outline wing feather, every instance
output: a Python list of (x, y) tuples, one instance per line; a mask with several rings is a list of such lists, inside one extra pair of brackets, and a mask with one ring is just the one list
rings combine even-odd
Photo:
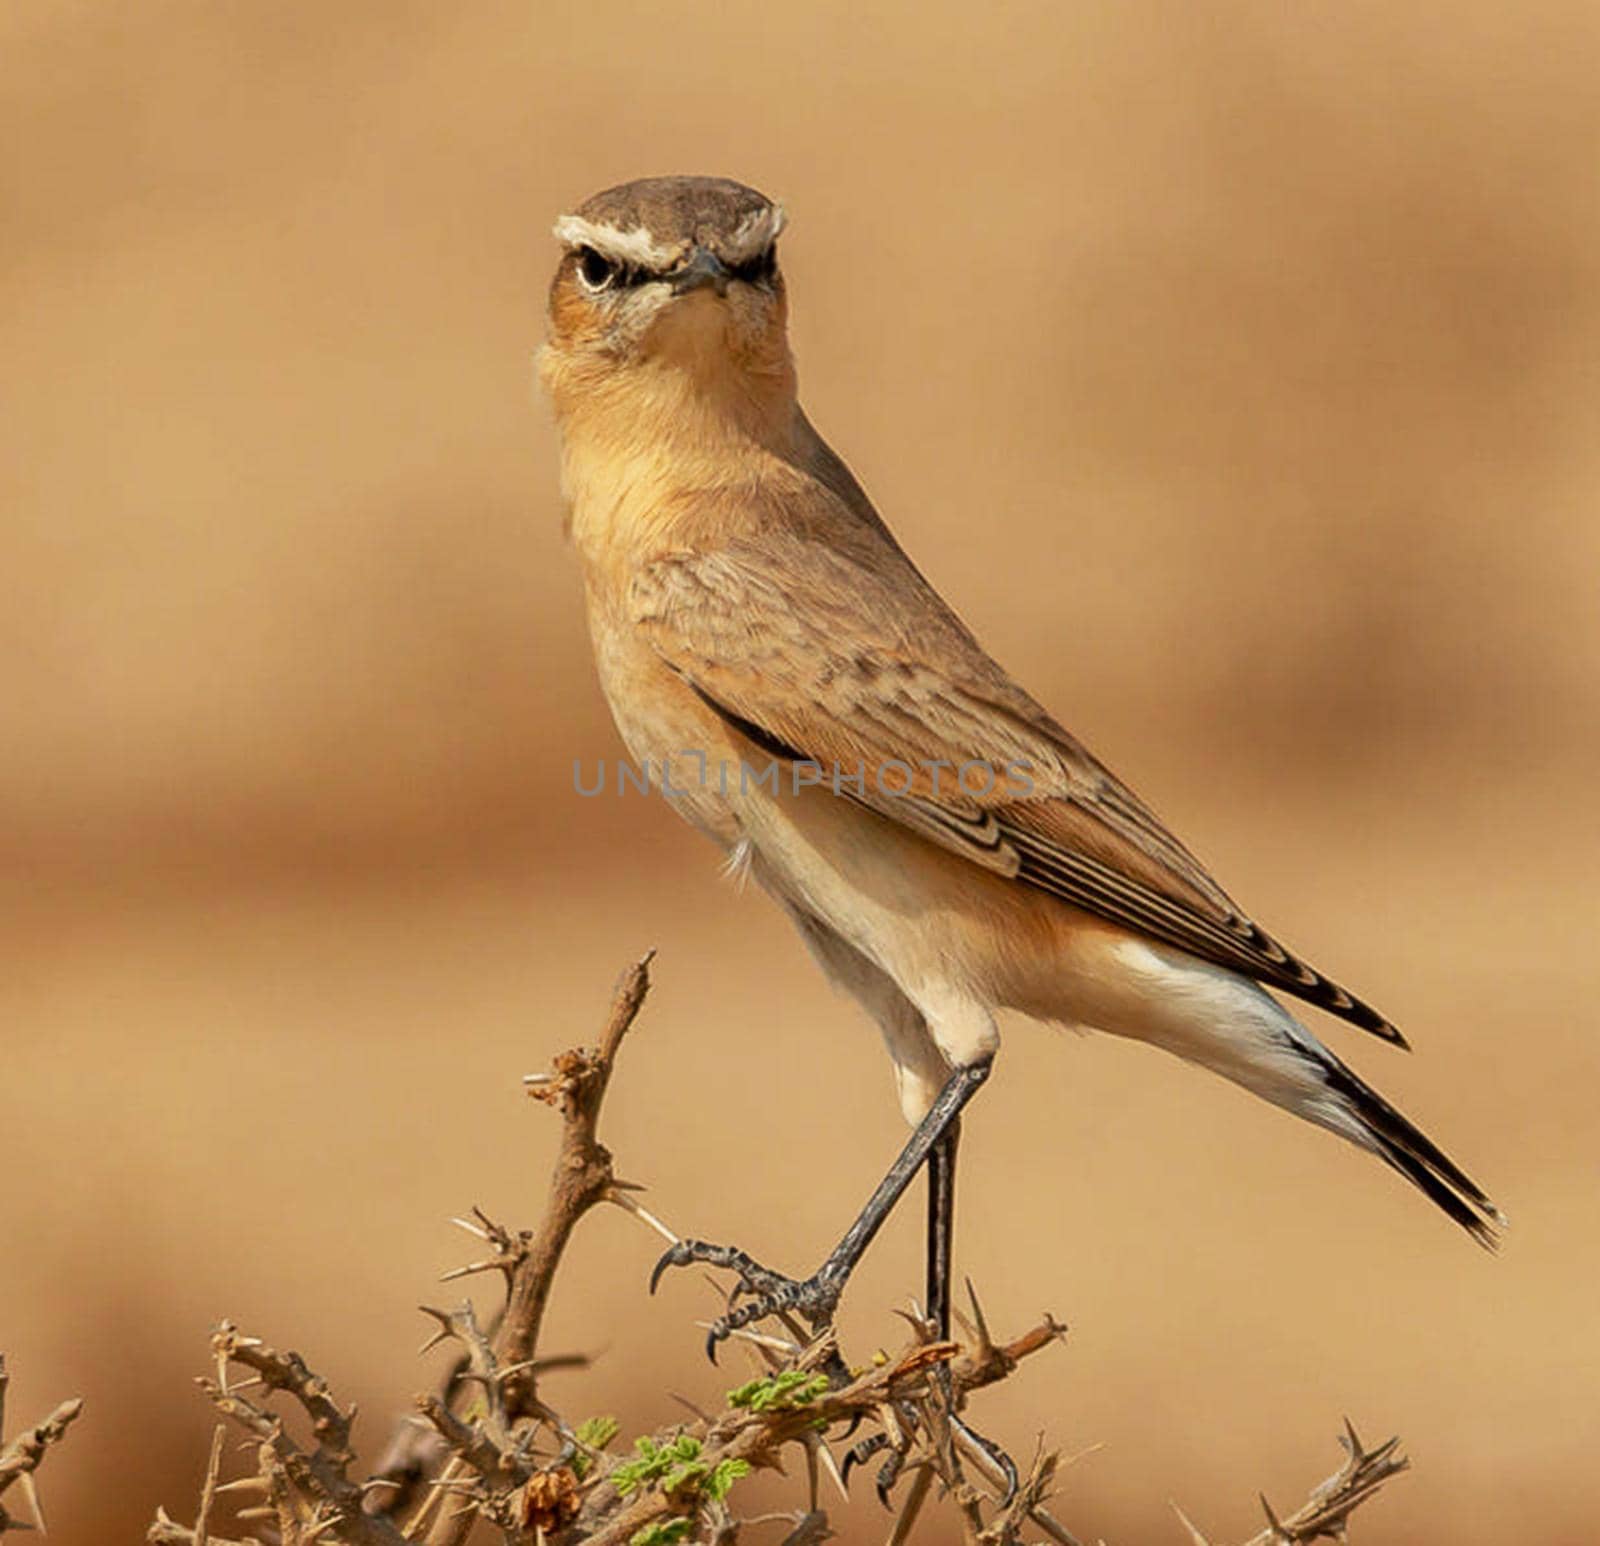
[[(759, 545), (737, 543), (713, 552), (670, 553), (635, 573), (628, 598), (634, 622), (661, 656), (725, 722), (769, 755), (863, 775), (835, 788), (976, 864), (1109, 921), (1304, 999), (1392, 1042), (1405, 1043), (1385, 1017), (1289, 952), (1245, 915), (1158, 817), (1004, 673), (897, 549), (875, 548), (870, 559), (796, 534), (771, 534)], [(957, 777), (957, 770), (982, 764), (993, 779), (976, 794)]]

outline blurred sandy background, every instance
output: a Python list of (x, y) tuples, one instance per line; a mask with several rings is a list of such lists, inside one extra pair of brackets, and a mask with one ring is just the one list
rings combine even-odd
[[(618, 753), (591, 674), (545, 414), (530, 390), (555, 213), (602, 185), (661, 170), (728, 172), (785, 197), (795, 218), (785, 243), (806, 401), (912, 550), (998, 653), (1169, 817), (1262, 919), (1395, 1015), (1419, 1048), (1411, 1060), (1329, 1026), (1331, 1039), (1487, 1183), (1515, 1222), (1503, 1259), (1485, 1257), (1380, 1166), (1148, 1050), (1011, 1026), (1000, 1073), (968, 1122), (959, 1257), (1003, 1329), (1054, 1309), (1073, 1337), (977, 1409), (983, 1425), (1026, 1454), (1037, 1431), (1076, 1453), (1058, 1510), (1086, 1539), (1179, 1541), (1170, 1498), (1222, 1541), (1257, 1528), (1256, 1488), (1287, 1504), (1334, 1464), (1337, 1419), (1404, 1434), (1417, 1468), (1359, 1522), (1362, 1543), (1592, 1542), (1600, 1499), (1600, 1137), (1596, 1125), (1597, 383), (1600, 11), (1579, 1), (1435, 3), (806, 7), (38, 2), (0, 10), (4, 355), (0, 831), (5, 856), (0, 1326), (17, 1422), (80, 1392), (88, 1415), (43, 1478), (57, 1542), (135, 1541), (157, 1502), (191, 1512), (211, 1418), (191, 1384), (218, 1316), (301, 1348), (363, 1406), (369, 1445), (427, 1378), (415, 1305), (468, 1244), (444, 1222), (471, 1202), (528, 1221), (552, 1154), (553, 1123), (519, 1096), (518, 1076), (595, 1027), (617, 968), (654, 943), (659, 983), (609, 1110), (620, 1165), (673, 1223), (807, 1269), (832, 1241), (902, 1136), (876, 1034), (825, 987), (771, 908), (718, 882), (712, 854), (651, 800), (577, 800), (570, 768)], [(582, 1229), (546, 1345), (604, 1351), (597, 1373), (550, 1395), (643, 1427), (733, 1382), (701, 1361), (691, 1280), (644, 1297), (653, 1240), (609, 1214)], [(890, 1228), (848, 1298), (848, 1335), (865, 1352), (919, 1281), (919, 1204)], [(846, 1538), (882, 1531), (868, 1498)]]

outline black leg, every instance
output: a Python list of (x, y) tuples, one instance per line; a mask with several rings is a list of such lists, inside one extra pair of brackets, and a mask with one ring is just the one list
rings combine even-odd
[[(885, 1177), (834, 1250), (811, 1278), (797, 1281), (769, 1271), (742, 1252), (693, 1240), (678, 1241), (659, 1259), (651, 1279), (652, 1291), (666, 1267), (701, 1262), (727, 1266), (738, 1272), (751, 1297), (716, 1320), (708, 1333), (707, 1350), (714, 1360), (716, 1345), (737, 1328), (784, 1310), (800, 1311), (818, 1330), (830, 1320), (847, 1279), (915, 1175), (936, 1149), (991, 1070), (993, 1057), (954, 1070)], [(948, 1245), (943, 1257), (948, 1282)], [(953, 1181), (953, 1146), (948, 1169)], [(948, 1291), (942, 1295), (948, 1316)]]
[(955, 1173), (960, 1127), (958, 1120), (952, 1122), (929, 1154), (927, 1162), (928, 1191), (926, 1312), (941, 1339), (948, 1339), (951, 1331), (951, 1291), (953, 1250)]
[[(928, 1156), (927, 1313), (940, 1339), (948, 1340), (951, 1335), (955, 1173), (960, 1132), (959, 1121), (952, 1122)], [(971, 1428), (956, 1412), (949, 1364), (940, 1365), (940, 1372), (952, 1429), (983, 1456), (992, 1474), (1000, 1476), (1002, 1488), (1001, 1508), (1008, 1507), (1018, 1491), (1019, 1477), (1015, 1464), (1003, 1449)], [(880, 1477), (879, 1496), (886, 1499), (886, 1486)], [(887, 1479), (890, 1486), (898, 1473), (898, 1467)]]

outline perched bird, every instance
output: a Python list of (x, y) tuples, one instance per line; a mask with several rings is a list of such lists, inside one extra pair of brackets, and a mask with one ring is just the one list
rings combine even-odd
[(851, 1270), (919, 1168), (929, 1170), (928, 1313), (948, 1333), (957, 1117), (992, 1069), (998, 1009), (1145, 1041), (1205, 1067), (1385, 1160), (1485, 1245), (1503, 1220), (1475, 1182), (1265, 990), (1276, 989), (1404, 1046), (1387, 1018), (1296, 957), (1250, 919), (1154, 813), (996, 664), (902, 550), (855, 479), (801, 411), (786, 330), (786, 290), (775, 252), (785, 212), (756, 190), (725, 179), (670, 176), (599, 192), (554, 227), (564, 251), (552, 282), (540, 373), (558, 419), (571, 536), (581, 558), (599, 680), (629, 751), (683, 816), (718, 842), (790, 915), (818, 962), (879, 1024), (913, 1136), (838, 1246), (810, 1278), (789, 1279), (729, 1247), (682, 1241), (656, 1267), (708, 1261), (737, 1269), (748, 1296), (713, 1325), (709, 1344), (780, 1308), (826, 1323)]

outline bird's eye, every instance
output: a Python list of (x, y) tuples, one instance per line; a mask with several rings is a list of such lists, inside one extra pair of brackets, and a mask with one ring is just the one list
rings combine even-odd
[(619, 266), (591, 247), (583, 247), (579, 252), (577, 268), (580, 279), (587, 289), (596, 292), (609, 288), (617, 278), (620, 271)]
[(776, 274), (776, 247), (770, 246), (760, 253), (736, 265), (730, 265), (729, 272), (734, 279), (751, 284), (769, 283)]

